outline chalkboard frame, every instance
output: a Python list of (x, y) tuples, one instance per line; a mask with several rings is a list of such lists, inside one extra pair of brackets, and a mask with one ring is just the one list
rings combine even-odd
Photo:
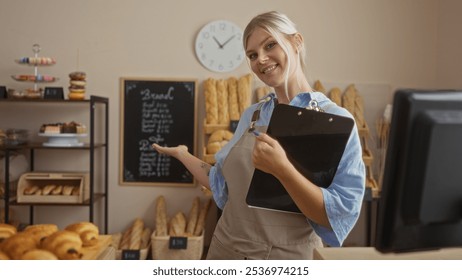
[[(192, 89), (193, 100), (192, 109), (194, 112), (194, 116), (188, 125), (190, 130), (192, 126), (193, 131), (192, 135), (189, 135), (189, 139), (184, 142), (193, 143), (191, 148), (189, 145), (189, 152), (197, 156), (197, 128), (198, 124), (197, 119), (198, 114), (197, 109), (198, 92), (197, 79), (157, 78), (133, 77), (120, 77), (120, 125), (119, 168), (119, 184), (126, 186), (151, 186), (174, 187), (192, 187), (196, 185), (196, 180), (191, 174), (192, 180), (189, 182), (184, 182), (180, 179), (173, 181), (175, 182), (161, 180), (157, 178), (143, 179), (127, 179), (125, 172), (125, 124), (127, 121), (127, 116), (125, 115), (127, 99), (126, 96), (127, 91), (126, 84), (129, 83), (136, 83), (149, 84), (152, 89), (157, 85), (168, 83), (176, 84), (180, 83)], [(171, 160), (177, 161), (173, 157)]]

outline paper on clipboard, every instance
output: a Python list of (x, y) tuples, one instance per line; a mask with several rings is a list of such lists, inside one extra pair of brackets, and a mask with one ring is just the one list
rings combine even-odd
[[(267, 132), (272, 137), (278, 140), (280, 144), (284, 149), (289, 159), (298, 171), (317, 186), (327, 188), (332, 182), (354, 125), (353, 119), (333, 114), (315, 111), (279, 103), (274, 109)], [(272, 210), (297, 213), (301, 212), (280, 182), (272, 175), (259, 170), (255, 169), (246, 198), (246, 203), (251, 207), (263, 208)]]

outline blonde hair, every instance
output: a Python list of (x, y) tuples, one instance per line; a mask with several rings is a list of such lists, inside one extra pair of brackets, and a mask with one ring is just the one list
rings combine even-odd
[[(259, 27), (266, 31), (274, 37), (285, 53), (288, 65), (285, 75), (286, 91), (287, 94), (287, 87), (290, 65), (290, 60), (289, 58), (292, 54), (293, 50), (289, 44), (291, 42), (290, 38), (299, 33), (296, 28), (296, 25), (285, 15), (275, 11), (270, 11), (256, 16), (249, 22), (244, 31), (243, 36), (243, 43), (244, 49), (246, 49), (248, 39), (255, 29)], [(304, 73), (306, 69), (305, 57), (306, 55), (306, 49), (303, 43), (299, 41), (298, 52), (298, 57), (299, 65)], [(284, 37), (287, 40), (283, 40)]]

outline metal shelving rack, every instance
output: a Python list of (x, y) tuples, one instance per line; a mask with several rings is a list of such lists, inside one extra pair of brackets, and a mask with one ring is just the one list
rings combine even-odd
[[(5, 172), (5, 191), (4, 195), (5, 215), (5, 223), (9, 222), (9, 206), (29, 206), (30, 225), (34, 223), (34, 207), (43, 206), (85, 206), (89, 207), (89, 221), (94, 222), (94, 207), (96, 202), (100, 200), (104, 200), (104, 232), (108, 233), (108, 163), (109, 131), (109, 98), (91, 95), (89, 100), (80, 100), (78, 101), (64, 100), (28, 99), (0, 99), (0, 102), (12, 102), (37, 103), (37, 102), (66, 104), (81, 103), (88, 103), (90, 114), (90, 142), (84, 146), (74, 147), (46, 147), (39, 143), (29, 143), (22, 145), (8, 145), (0, 147), (0, 151), (4, 151), (5, 160), (5, 164), (4, 168)], [(30, 170), (34, 171), (34, 164), (35, 150), (51, 150), (49, 149), (74, 150), (88, 150), (90, 154), (89, 159), (90, 195), (88, 200), (81, 203), (75, 204), (37, 203), (19, 203), (14, 199), (11, 198), (9, 185), (10, 181), (9, 174), (9, 157), (11, 152), (22, 150), (30, 150)], [(104, 149), (104, 184), (102, 193), (95, 193), (95, 149)], [(104, 118), (104, 141), (101, 143), (96, 143), (95, 138), (95, 112), (97, 104), (101, 104), (105, 107)]]

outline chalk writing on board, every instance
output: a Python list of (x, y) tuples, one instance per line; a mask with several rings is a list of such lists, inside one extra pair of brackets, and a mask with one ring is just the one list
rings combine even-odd
[(123, 146), (121, 169), (122, 182), (135, 182), (151, 184), (163, 183), (180, 184), (193, 184), (193, 177), (185, 167), (177, 160), (169, 156), (157, 153), (151, 146), (153, 142), (163, 146), (176, 146), (181, 144), (186, 145), (191, 152), (195, 151), (196, 117), (196, 81), (166, 81), (122, 79), (123, 95), (122, 103), (124, 108), (123, 127)]

